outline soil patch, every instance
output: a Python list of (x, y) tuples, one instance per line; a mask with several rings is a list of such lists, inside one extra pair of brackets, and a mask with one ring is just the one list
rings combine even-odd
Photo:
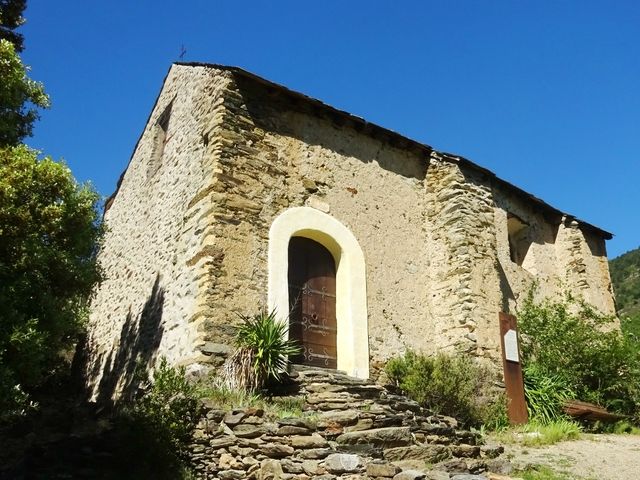
[(514, 445), (505, 445), (505, 456), (510, 459), (516, 468), (522, 469), (532, 465), (545, 465), (557, 472), (563, 473), (573, 479), (619, 480), (623, 478), (638, 478), (640, 470), (640, 436), (635, 435), (591, 434), (584, 434), (580, 440), (568, 441), (549, 446), (537, 447)]

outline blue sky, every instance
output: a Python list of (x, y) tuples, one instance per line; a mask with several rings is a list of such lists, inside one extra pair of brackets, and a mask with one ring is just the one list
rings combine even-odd
[(25, 62), (32, 66), (32, 77), (44, 82), (53, 102), (52, 109), (43, 113), (29, 144), (67, 162), (80, 180), (91, 180), (102, 195), (109, 196), (128, 161), (170, 64), (178, 59), (183, 44), (186, 50), (184, 60), (236, 65), (441, 150), (462, 155), (557, 207), (616, 234), (607, 246), (610, 258), (640, 246), (640, 2), (634, 1), (346, 1), (193, 1), (173, 2), (157, 0), (66, 1), (30, 0), (22, 30), (26, 38)]

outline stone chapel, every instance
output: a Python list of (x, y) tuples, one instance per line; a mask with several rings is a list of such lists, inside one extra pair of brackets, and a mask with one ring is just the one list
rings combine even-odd
[(151, 365), (161, 356), (196, 373), (220, 366), (231, 350), (239, 315), (273, 310), (305, 348), (298, 362), (338, 369), (358, 378), (374, 377), (386, 360), (411, 348), (429, 353), (441, 350), (461, 351), (500, 363), (499, 311), (514, 313), (535, 281), (539, 297), (554, 297), (569, 289), (605, 313), (615, 312), (605, 245), (612, 234), (553, 207), (463, 157), (442, 152), (235, 67), (194, 63), (175, 63), (171, 68), (115, 193), (106, 201), (104, 219), (108, 231), (98, 257), (106, 276), (93, 297), (85, 353), (87, 379), (94, 396), (117, 397), (126, 387), (138, 364)]

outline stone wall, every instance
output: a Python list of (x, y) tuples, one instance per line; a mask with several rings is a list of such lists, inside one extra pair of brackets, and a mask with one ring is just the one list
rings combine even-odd
[(334, 123), (328, 118), (318, 117), (305, 110), (304, 105), (290, 105), (288, 101), (253, 85), (237, 77), (225, 93), (225, 112), (221, 136), (232, 140), (221, 156), (217, 188), (208, 195), (216, 197), (220, 210), (209, 215), (218, 248), (225, 253), (220, 265), (225, 282), (202, 292), (204, 301), (216, 310), (210, 319), (213, 325), (205, 340), (217, 346), (227, 344), (231, 335), (226, 328), (238, 323), (238, 313), (251, 313), (266, 305), (268, 232), (272, 221), (288, 207), (310, 205), (329, 213), (353, 232), (364, 252), (366, 258), (370, 343), (374, 358), (386, 357), (414, 343), (417, 334), (437, 341), (429, 322), (415, 322), (426, 315), (422, 306), (427, 293), (424, 280), (428, 264), (424, 219), (424, 182), (427, 160), (414, 152), (408, 152)]
[[(208, 185), (211, 170), (215, 169), (218, 145), (209, 139), (216, 138), (222, 87), (229, 79), (203, 67), (178, 71), (172, 69), (165, 81), (163, 88), (120, 183), (116, 196), (108, 201), (104, 219), (107, 231), (99, 257), (106, 278), (98, 288), (92, 301), (85, 352), (88, 357), (86, 367), (91, 395), (106, 400), (119, 396), (133, 386), (136, 366), (153, 364), (158, 355), (166, 356), (171, 363), (190, 362), (194, 359), (194, 344), (197, 340), (198, 292), (203, 283), (210, 286), (210, 271), (216, 268), (207, 256), (206, 245), (208, 229), (205, 204), (193, 205), (193, 198)], [(169, 110), (169, 120), (166, 135), (159, 131), (158, 118)]]
[(569, 217), (564, 217), (559, 227), (556, 245), (558, 261), (557, 268), (557, 273), (560, 283), (569, 291), (581, 296), (589, 303), (606, 313), (615, 314), (615, 309), (613, 291), (609, 271), (609, 267), (604, 240), (597, 234), (588, 230), (582, 229), (577, 221)]
[[(502, 285), (504, 310), (516, 314), (520, 301), (533, 283), (537, 284), (536, 295), (537, 299), (550, 298), (561, 299), (567, 291), (581, 297), (604, 313), (615, 314), (615, 309), (606, 253), (605, 242), (601, 235), (570, 217), (541, 209), (519, 197), (494, 187), (495, 211), (495, 223), (497, 230), (497, 255)], [(525, 241), (530, 244), (522, 265), (515, 264), (510, 257), (508, 240), (507, 213), (513, 214), (526, 223)]]
[[(410, 348), (423, 351), (460, 350), (498, 362), (499, 352), (497, 315), (501, 309), (513, 313), (535, 279), (541, 296), (556, 296), (568, 287), (605, 312), (614, 312), (603, 235), (547, 207), (465, 160), (438, 152), (235, 69), (174, 64), (105, 219), (109, 229), (100, 258), (108, 278), (98, 290), (92, 306), (88, 346), (90, 379), (110, 396), (127, 385), (136, 362), (151, 363), (159, 354), (195, 370), (221, 364), (228, 352), (240, 314), (252, 314), (267, 306), (269, 229), (275, 218), (290, 207), (311, 206), (332, 216), (353, 233), (363, 251), (366, 263), (369, 352), (374, 372), (385, 360)], [(526, 246), (520, 265), (510, 257), (508, 225), (512, 217), (526, 227), (517, 240)], [(171, 103), (170, 118), (166, 136), (157, 123)], [(158, 151), (164, 134), (164, 151)]]
[[(504, 450), (502, 446), (482, 443), (482, 436), (462, 428), (454, 418), (432, 414), (404, 396), (396, 395), (379, 385), (330, 371), (302, 368), (294, 374), (288, 393), (297, 397), (273, 397), (273, 401), (296, 398), (303, 404), (303, 412), (287, 412), (284, 416), (275, 411), (249, 407), (232, 410), (220, 410), (214, 402), (204, 401), (204, 414), (198, 425), (189, 449), (191, 462), (198, 478), (281, 480), (289, 479), (304, 480), (312, 478), (328, 480), (347, 479), (354, 480), (381, 479), (485, 480), (494, 474), (508, 474), (513, 470), (508, 460), (499, 457)], [(510, 479), (506, 476), (494, 475), (493, 478)]]
[(486, 353), (495, 356), (498, 336), (495, 332), (498, 309), (493, 301), (501, 288), (492, 284), (496, 274), (496, 263), (495, 258), (497, 251), (493, 202), (491, 189), (481, 174), (464, 170), (449, 158), (433, 153), (427, 177), (427, 228), (429, 235), (427, 242), (431, 260), (429, 268), (427, 305), (431, 308), (435, 321), (434, 328), (441, 341), (436, 343), (436, 348), (449, 347), (482, 356)]

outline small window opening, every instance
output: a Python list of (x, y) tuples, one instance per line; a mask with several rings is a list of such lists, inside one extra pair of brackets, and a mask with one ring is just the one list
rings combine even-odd
[(600, 257), (606, 257), (606, 247), (604, 238), (597, 236), (593, 234), (585, 234), (585, 239), (590, 251), (593, 256)]
[(529, 232), (529, 225), (514, 214), (508, 213), (507, 218), (508, 240), (511, 261), (522, 267), (531, 243)]
[(153, 141), (153, 149), (148, 168), (148, 178), (154, 175), (160, 167), (165, 146), (169, 138), (168, 131), (171, 112), (173, 102), (171, 102), (164, 110), (162, 114), (158, 118), (154, 126), (153, 131), (154, 136)]

